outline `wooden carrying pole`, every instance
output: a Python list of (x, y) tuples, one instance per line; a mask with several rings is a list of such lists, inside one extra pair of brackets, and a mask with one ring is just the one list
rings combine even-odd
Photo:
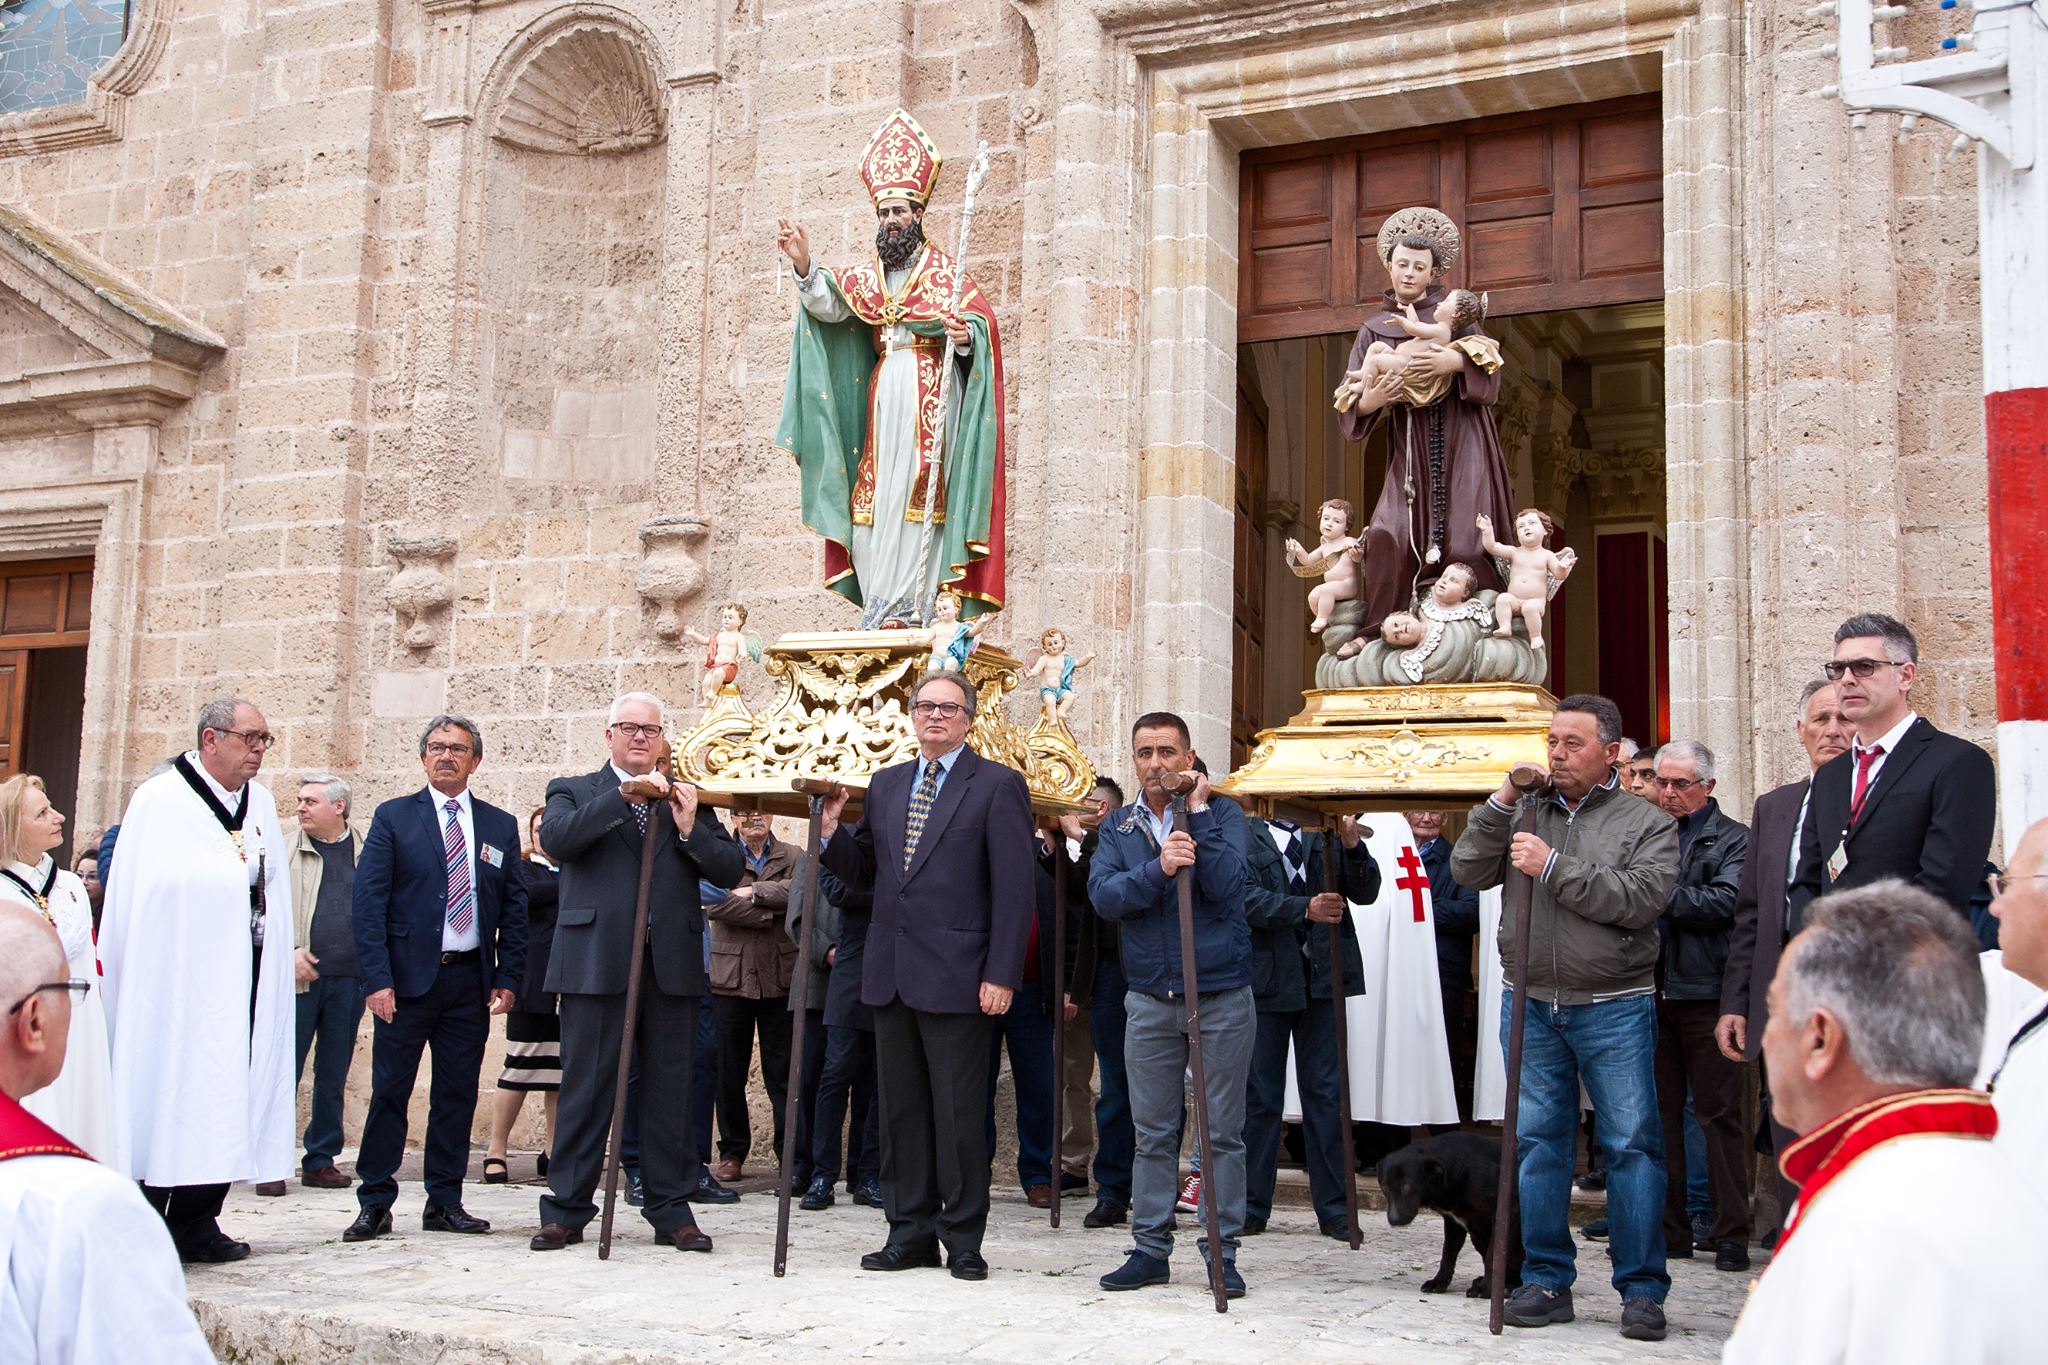
[[(1331, 995), (1341, 1138), (1341, 1154), (1349, 1249), (1356, 1251), (1362, 1246), (1353, 1138), (1353, 1112), (1349, 1094), (1348, 1023), (1340, 924), (1326, 924), (1329, 954)], [(1323, 851), (1324, 891), (1341, 894), (1338, 846), (1342, 821), (1332, 818), (1324, 835)]]
[(798, 967), (791, 988), (792, 1031), (785, 1111), (786, 1120), (778, 1181), (778, 1204), (773, 1264), (774, 1276), (783, 1277), (786, 1272), (791, 1199), (796, 1161), (796, 1144), (800, 1126), (797, 1120), (801, 1099), (809, 981), (810, 925), (814, 923), (820, 874), (822, 809), (826, 795), (834, 788), (831, 782), (815, 779), (792, 779), (792, 788), (808, 796), (809, 814), (807, 849), (803, 886), (791, 929), (798, 948)]
[(665, 799), (649, 798), (647, 822), (641, 836), (641, 852), (625, 999), (625, 1014), (616, 1077), (604, 1176), (604, 1199), (600, 1228), (598, 1257), (605, 1261), (609, 1255), (623, 1145), (626, 1096), (633, 1057), (642, 967), (648, 928), (651, 889), (656, 847), (662, 835), (662, 823), (669, 806)]
[[(1184, 1013), (1188, 1062), (1194, 1093), (1194, 1120), (1203, 1173), (1203, 1189), (1200, 1204), (1208, 1245), (1208, 1275), (1217, 1313), (1226, 1313), (1228, 1300), (1223, 1275), (1224, 1249), (1221, 1242), (1219, 1208), (1214, 1193), (1215, 1169), (1200, 1027), (1197, 962), (1194, 944), (1193, 899), (1193, 865), (1176, 872)], [(1184, 792), (1192, 786), (1193, 774), (1183, 774), (1189, 781), (1173, 801), (1173, 833), (1189, 833), (1189, 821)]]
[[(1488, 1268), (1491, 1290), (1489, 1330), (1494, 1336), (1503, 1333), (1510, 1226), (1517, 1181), (1519, 1091), (1528, 981), (1529, 945), (1533, 914), (1533, 878), (1522, 874), (1515, 886), (1515, 934), (1507, 1052), (1505, 1060), (1503, 1126), (1498, 1189)], [(1531, 765), (1519, 765), (1510, 773), (1509, 781), (1521, 794), (1514, 833), (1532, 833), (1540, 796), (1549, 790), (1546, 774)]]

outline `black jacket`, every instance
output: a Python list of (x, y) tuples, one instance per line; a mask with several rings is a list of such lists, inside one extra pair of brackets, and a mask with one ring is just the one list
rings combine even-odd
[[(1328, 888), (1324, 874), (1323, 834), (1303, 829), (1308, 894), (1291, 894), (1287, 872), (1267, 821), (1254, 818), (1246, 821), (1247, 863), (1244, 910), (1251, 930), (1252, 982), (1257, 1011), (1277, 1014), (1305, 1009), (1310, 999), (1330, 999), (1329, 938), (1327, 927), (1306, 920), (1309, 897)], [(1363, 837), (1355, 849), (1341, 850), (1338, 862), (1339, 891), (1350, 901), (1364, 903), (1378, 898), (1381, 874)], [(1348, 914), (1339, 929), (1346, 996), (1364, 994), (1363, 965), (1355, 927)]]
[(824, 1001), (826, 1027), (849, 1027), (872, 1034), (874, 1013), (861, 999), (865, 951), (872, 914), (871, 894), (851, 891), (829, 868), (820, 867), (820, 897), (839, 909), (839, 932), (836, 942), (833, 969), (830, 974)]
[(1050, 1011), (1055, 943), (1053, 933), (1053, 878), (1064, 872), (1066, 883), (1065, 965), (1062, 983), (1066, 994), (1084, 1009), (1091, 1000), (1095, 973), (1095, 940), (1087, 938), (1089, 925), (1100, 922), (1087, 901), (1088, 845), (1084, 842), (1080, 857), (1069, 856), (1065, 835), (1057, 835), (1054, 850), (1047, 851), (1042, 840), (1037, 844), (1041, 901), (1038, 926), (1039, 976), (1044, 985), (1045, 998)]
[(552, 947), (559, 896), (559, 873), (557, 869), (528, 858), (522, 858), (517, 869), (527, 893), (527, 938), (523, 988), (518, 993), (516, 1008), (519, 1012), (552, 1015), (556, 1012), (556, 1000), (544, 987)]
[(1474, 990), (1472, 966), (1475, 939), (1480, 929), (1479, 893), (1459, 884), (1450, 872), (1451, 842), (1439, 836), (1419, 855), (1430, 884), (1440, 990)]
[(1681, 856), (1677, 880), (1659, 922), (1661, 941), (1658, 974), (1663, 998), (1672, 1001), (1718, 1001), (1721, 996), (1739, 890), (1749, 844), (1749, 828), (1724, 813), (1711, 797), (1704, 809), (1703, 822)]

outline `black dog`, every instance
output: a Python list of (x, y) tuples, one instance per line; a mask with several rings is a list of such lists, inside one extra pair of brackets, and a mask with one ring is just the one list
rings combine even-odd
[[(1444, 1216), (1444, 1246), (1438, 1272), (1421, 1286), (1425, 1293), (1446, 1293), (1468, 1232), (1482, 1260), (1483, 1273), (1467, 1289), (1468, 1298), (1489, 1296), (1490, 1257), (1499, 1183), (1500, 1141), (1469, 1133), (1449, 1133), (1420, 1140), (1391, 1154), (1379, 1164), (1378, 1177), (1386, 1199), (1388, 1222), (1397, 1228), (1409, 1225), (1423, 1207)], [(1508, 1288), (1519, 1286), (1523, 1254), (1517, 1209), (1509, 1227)]]

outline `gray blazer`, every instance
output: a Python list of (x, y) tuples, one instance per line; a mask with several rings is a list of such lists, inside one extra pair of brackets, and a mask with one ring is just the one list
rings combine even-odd
[[(554, 994), (623, 994), (627, 982), (642, 840), (631, 806), (620, 794), (618, 777), (608, 763), (593, 774), (552, 780), (548, 786), (540, 838), (561, 867), (558, 917), (545, 989)], [(707, 993), (703, 940), (705, 925), (699, 879), (727, 889), (739, 881), (746, 865), (739, 847), (708, 808), (700, 808), (688, 839), (679, 839), (666, 802), (651, 805), (647, 836), (659, 839), (651, 887), (647, 951), (658, 987), (668, 995), (697, 996)]]

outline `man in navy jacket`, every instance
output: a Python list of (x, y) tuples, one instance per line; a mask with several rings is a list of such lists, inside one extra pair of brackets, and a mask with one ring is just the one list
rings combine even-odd
[(516, 866), (520, 856), (519, 828), (514, 815), (472, 797), (468, 784), (484, 752), (480, 729), (464, 716), (439, 715), (421, 733), (420, 753), (429, 786), (378, 806), (358, 862), (353, 890), (353, 922), (366, 1005), (375, 1016), (371, 1099), (358, 1159), (360, 1213), (343, 1235), (344, 1242), (361, 1242), (389, 1233), (412, 1093), (423, 1048), (432, 1045), (433, 1063), (425, 1159), (424, 1231), (487, 1233), (490, 1224), (462, 1209), (461, 1192), (490, 1015), (510, 1010), (523, 975), (527, 896)]
[(1128, 981), (1126, 1059), (1136, 1143), (1131, 1209), (1135, 1248), (1125, 1265), (1101, 1278), (1104, 1289), (1125, 1290), (1168, 1281), (1187, 1044), (1176, 873), (1193, 877), (1193, 933), (1213, 1168), (1204, 1170), (1203, 1198), (1217, 1199), (1225, 1283), (1231, 1298), (1245, 1293), (1234, 1261), (1247, 1206), (1244, 1130), (1246, 1087), (1255, 1036), (1250, 933), (1244, 909), (1247, 843), (1245, 818), (1232, 801), (1211, 797), (1207, 776), (1199, 775), (1185, 801), (1188, 831), (1173, 832), (1174, 803), (1165, 785), (1167, 777), (1196, 767), (1187, 723), (1170, 712), (1139, 716), (1132, 733), (1133, 760), (1142, 787), (1139, 801), (1104, 818), (1089, 878), (1090, 901), (1098, 914), (1119, 924), (1123, 970)]

